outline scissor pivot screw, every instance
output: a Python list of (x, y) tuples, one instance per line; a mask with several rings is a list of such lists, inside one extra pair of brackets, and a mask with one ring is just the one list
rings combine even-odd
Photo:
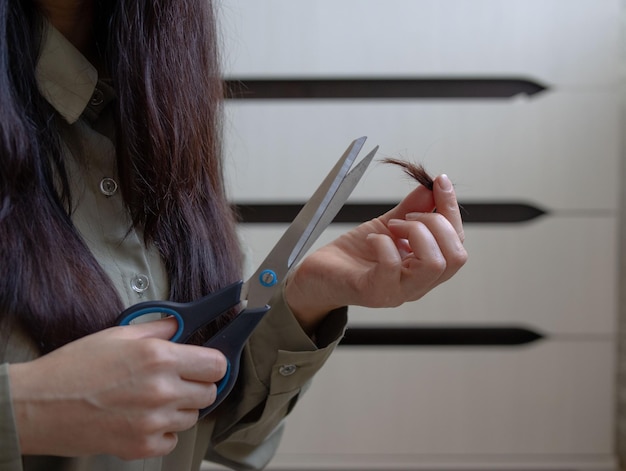
[(262, 285), (266, 287), (270, 287), (275, 285), (277, 283), (278, 279), (278, 278), (275, 272), (271, 270), (267, 269), (262, 271), (259, 276), (259, 280)]

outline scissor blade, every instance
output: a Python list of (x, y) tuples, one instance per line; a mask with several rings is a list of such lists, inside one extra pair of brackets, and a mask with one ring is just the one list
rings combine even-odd
[(356, 167), (351, 170), (344, 180), (332, 199), (322, 217), (313, 231), (297, 257), (293, 263), (297, 264), (337, 215), (364, 174), (377, 152), (379, 147), (377, 145), (372, 151), (358, 163)]
[[(287, 261), (287, 265), (288, 269), (295, 264), (298, 259), (302, 257), (304, 247), (310, 238), (315, 228), (323, 217), (336, 194), (343, 185), (346, 177), (364, 143), (367, 138), (363, 137), (352, 142), (351, 144), (325, 179), (291, 224), (286, 233), (293, 229), (294, 236), (300, 232), (297, 244), (296, 242)], [(299, 229), (304, 226), (304, 230)], [(313, 216), (309, 215), (313, 212)]]
[(265, 305), (273, 295), (274, 287), (281, 283), (288, 272), (301, 257), (304, 249), (312, 244), (311, 237), (315, 232), (319, 236), (320, 231), (316, 230), (338, 191), (342, 188), (343, 182), (365, 141), (367, 137), (362, 137), (353, 141), (313, 195), (301, 210), (275, 246), (256, 271), (244, 285), (242, 297), (247, 297), (249, 307), (257, 307)]

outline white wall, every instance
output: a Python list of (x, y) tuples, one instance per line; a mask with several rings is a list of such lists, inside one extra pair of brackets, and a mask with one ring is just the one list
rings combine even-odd
[[(611, 0), (287, 0), (221, 0), (226, 75), (231, 78), (493, 78), (512, 77), (533, 80), (549, 88), (536, 96), (504, 99), (310, 100), (234, 100), (227, 102), (227, 154), (233, 199), (237, 202), (304, 202), (352, 138), (369, 135), (365, 148), (381, 145), (380, 156), (399, 156), (421, 162), (433, 173), (445, 172), (454, 180), (461, 202), (522, 202), (546, 210), (548, 214), (527, 223), (466, 225), (470, 261), (455, 278), (417, 302), (389, 310), (351, 309), (352, 326), (521, 326), (545, 335), (544, 340), (521, 346), (425, 347), (339, 347), (287, 422), (286, 436), (271, 469), (554, 469), (615, 470), (615, 391), (621, 138), (620, 77), (620, 0)], [(394, 202), (412, 187), (396, 169), (373, 165), (353, 195), (352, 202)], [(286, 226), (243, 224), (241, 230), (254, 260), (260, 261)], [(325, 241), (350, 227), (336, 224), (327, 231)]]

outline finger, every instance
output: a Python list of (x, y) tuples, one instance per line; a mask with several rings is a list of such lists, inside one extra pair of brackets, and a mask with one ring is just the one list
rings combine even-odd
[(388, 307), (397, 304), (393, 299), (393, 295), (401, 280), (402, 270), (402, 258), (393, 239), (387, 235), (373, 233), (366, 236), (372, 250), (376, 263), (374, 270), (369, 274), (368, 287), (364, 290), (360, 291), (358, 303), (369, 307)]
[(405, 270), (403, 274), (403, 284), (416, 293), (421, 290), (430, 288), (439, 283), (440, 278), (446, 270), (446, 260), (435, 237), (430, 230), (424, 223), (418, 221), (390, 220), (388, 226), (393, 235), (399, 238), (408, 240), (412, 253), (403, 260)]
[(199, 417), (199, 409), (193, 408), (186, 409), (182, 408), (167, 408), (141, 417), (135, 418), (135, 429), (133, 432), (139, 437), (143, 436), (150, 440), (158, 440), (162, 438), (168, 439), (175, 438), (176, 432), (181, 432), (190, 429), (196, 424)]
[(200, 407), (191, 409), (182, 409), (172, 413), (169, 421), (167, 427), (168, 432), (182, 432), (188, 430), (194, 426), (197, 422), (199, 417), (199, 409), (207, 406)]
[(224, 355), (218, 350), (201, 346), (174, 343), (170, 342), (168, 345), (177, 361), (177, 370), (181, 377), (186, 380), (210, 383), (215, 383), (222, 379), (226, 373), (227, 369), (227, 361)]
[[(403, 219), (391, 219), (388, 226), (393, 235), (401, 239), (407, 240), (415, 258), (419, 260), (439, 260), (445, 263), (445, 258), (442, 253), (436, 238), (427, 225), (420, 221), (407, 221)], [(421, 215), (425, 213), (413, 213)]]
[(376, 277), (393, 282), (397, 275), (402, 263), (402, 257), (396, 244), (392, 238), (384, 234), (372, 233), (368, 235), (367, 239), (375, 255), (376, 265)]
[(169, 407), (178, 410), (193, 410), (202, 409), (207, 407), (214, 403), (217, 397), (217, 384), (213, 382), (194, 381), (185, 379), (178, 377), (176, 378), (170, 377), (160, 383), (156, 382), (154, 387), (151, 388), (151, 396), (144, 402), (149, 408)]
[[(445, 258), (446, 266), (445, 272), (442, 274), (441, 281), (447, 280), (463, 266), (467, 260), (467, 253), (455, 229), (450, 221), (440, 214), (434, 213), (412, 213), (407, 215), (407, 221), (417, 221), (423, 223), (428, 229), (434, 237), (443, 256)], [(399, 226), (393, 227), (396, 231)]]
[(161, 442), (160, 446), (161, 450), (157, 451), (151, 455), (153, 456), (165, 456), (171, 453), (176, 447), (178, 443), (178, 436), (175, 431), (171, 431), (164, 434), (161, 438)]
[(405, 262), (413, 260), (419, 262), (421, 269), (430, 272), (430, 277), (436, 279), (442, 274), (446, 266), (446, 261), (438, 242), (434, 235), (426, 225), (419, 221), (391, 220), (388, 226), (393, 235), (399, 238), (407, 240), (412, 252), (410, 257), (405, 258)]
[(174, 431), (169, 431), (159, 436), (161, 437), (155, 439), (155, 443), (148, 442), (146, 449), (142, 454), (141, 458), (145, 458), (161, 456), (165, 456), (172, 452), (176, 447), (178, 443), (178, 434)]
[(187, 381), (180, 385), (180, 400), (175, 404), (178, 409), (185, 410), (194, 410), (203, 409), (213, 404), (217, 397), (217, 385), (214, 383), (204, 383)]
[(426, 188), (420, 185), (410, 193), (395, 207), (380, 217), (379, 219), (386, 224), (390, 219), (403, 219), (407, 213), (414, 212), (430, 212), (435, 208), (435, 203), (432, 192)]
[(169, 431), (168, 432), (155, 434), (145, 437), (136, 437), (136, 439), (128, 442), (127, 450), (116, 454), (124, 460), (135, 460), (168, 455), (174, 450), (178, 442), (177, 432)]
[(144, 338), (158, 338), (166, 340), (171, 339), (176, 333), (178, 329), (178, 323), (174, 317), (170, 317), (162, 319), (154, 320), (146, 322), (140, 322), (119, 327), (121, 329), (123, 329), (125, 335), (130, 337), (139, 339)]
[(453, 186), (447, 175), (443, 174), (434, 179), (433, 194), (437, 213), (442, 214), (445, 218), (449, 220), (457, 233), (460, 241), (464, 242), (465, 237), (460, 209)]

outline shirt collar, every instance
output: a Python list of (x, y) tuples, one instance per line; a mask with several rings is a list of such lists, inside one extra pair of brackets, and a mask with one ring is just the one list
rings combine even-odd
[(70, 124), (75, 122), (85, 110), (95, 90), (98, 79), (98, 73), (88, 60), (52, 25), (47, 24), (44, 31), (41, 53), (36, 68), (36, 78), (41, 94), (63, 117)]

